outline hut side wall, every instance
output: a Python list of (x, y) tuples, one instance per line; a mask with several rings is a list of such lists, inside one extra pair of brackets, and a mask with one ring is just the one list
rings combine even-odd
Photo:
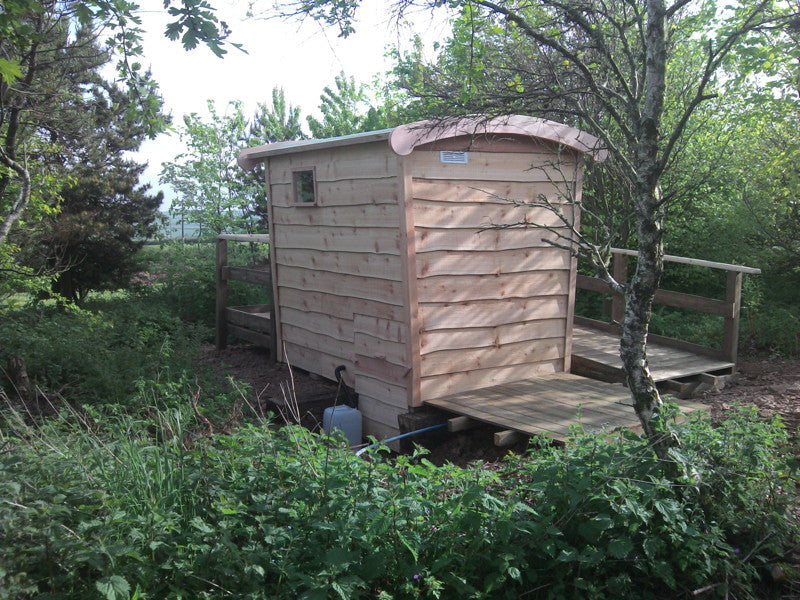
[[(355, 387), (365, 419), (365, 433), (380, 436), (397, 431), (397, 414), (408, 412), (407, 373), (408, 308), (401, 258), (400, 205), (398, 201), (399, 159), (384, 142), (327, 150), (308, 151), (273, 157), (267, 162), (272, 206), (273, 249), (276, 266), (276, 291), (281, 341), (287, 362), (333, 380), (336, 366), (346, 365), (346, 381)], [(292, 192), (292, 169), (314, 167), (318, 200), (314, 206), (294, 206)]]
[(580, 164), (571, 152), (558, 158), (551, 149), (528, 142), (516, 150), (507, 146), (514, 141), (469, 152), (467, 165), (441, 163), (438, 151), (416, 150), (407, 158), (413, 178), (413, 215), (420, 322), (420, 400), (564, 370), (568, 362), (568, 318), (573, 297), (569, 291), (575, 265), (568, 252), (543, 242), (556, 239), (555, 233), (533, 228), (482, 229), (495, 225), (528, 222), (558, 228), (561, 233), (568, 234), (558, 216), (544, 207), (516, 206), (507, 199), (532, 201), (542, 194), (561, 203), (562, 213), (574, 220), (575, 206), (566, 200), (573, 196)]

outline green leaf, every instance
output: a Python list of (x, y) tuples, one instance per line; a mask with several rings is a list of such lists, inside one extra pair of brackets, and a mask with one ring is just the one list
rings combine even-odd
[(128, 599), (130, 592), (130, 586), (124, 578), (118, 575), (113, 575), (101, 579), (96, 582), (95, 586), (107, 600)]
[(608, 553), (615, 558), (620, 559), (624, 558), (633, 548), (633, 544), (629, 538), (622, 538), (620, 539), (615, 539), (610, 542), (608, 546)]
[(17, 61), (11, 61), (0, 58), (0, 77), (7, 85), (11, 85), (14, 81), (22, 76), (22, 71), (20, 65)]

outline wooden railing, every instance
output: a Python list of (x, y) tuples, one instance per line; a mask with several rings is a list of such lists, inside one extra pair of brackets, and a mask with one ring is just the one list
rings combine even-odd
[[(726, 271), (726, 292), (724, 300), (659, 289), (655, 294), (654, 303), (724, 317), (723, 337), (721, 349), (712, 348), (684, 341), (653, 334), (648, 335), (649, 340), (714, 358), (728, 361), (735, 364), (738, 352), (738, 340), (741, 300), (742, 278), (743, 274), (761, 274), (761, 269), (670, 255), (664, 255), (664, 261), (710, 268)], [(601, 279), (578, 275), (576, 288), (611, 295), (610, 323), (576, 316), (574, 323), (618, 333), (624, 314), (624, 298), (620, 295), (612, 292), (611, 288)], [(618, 281), (624, 283), (627, 279), (627, 262), (629, 256), (637, 256), (637, 251), (613, 248), (612, 276)]]
[(268, 265), (264, 267), (228, 265), (228, 241), (269, 244), (269, 234), (221, 234), (216, 237), (216, 348), (221, 349), (226, 348), (228, 335), (232, 335), (249, 342), (269, 349), (273, 360), (276, 356), (276, 322), (273, 304), (268, 304), (232, 307), (227, 306), (228, 292), (228, 281), (234, 280), (265, 287), (272, 295), (272, 275)]

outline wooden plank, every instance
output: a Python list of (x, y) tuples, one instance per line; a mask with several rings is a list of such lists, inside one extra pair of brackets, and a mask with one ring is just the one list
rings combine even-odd
[(450, 432), (457, 432), (471, 429), (477, 426), (478, 423), (472, 418), (464, 416), (459, 416), (447, 420), (447, 430)]
[(566, 330), (566, 323), (563, 319), (549, 319), (506, 324), (493, 327), (474, 327), (429, 331), (422, 331), (420, 342), (420, 351), (422, 355), (439, 350), (452, 350), (493, 346), (499, 346), (510, 343), (557, 337), (564, 338)]
[[(691, 258), (683, 257), (672, 255), (664, 255), (664, 261), (690, 265), (699, 266), (747, 274), (761, 274), (760, 269), (737, 265)], [(638, 251), (625, 249), (613, 248), (610, 250), (616, 254), (623, 254), (629, 256), (638, 256)]]
[[(729, 317), (733, 314), (734, 306), (726, 301), (709, 298), (668, 290), (658, 289), (654, 297), (654, 303), (669, 306), (720, 316)], [(579, 275), (577, 282), (578, 288), (608, 294), (612, 293), (611, 288), (603, 281), (596, 278)]]
[(416, 272), (416, 257), (417, 243), (413, 209), (413, 189), (412, 168), (408, 156), (399, 160), (398, 179), (399, 196), (403, 204), (400, 229), (401, 235), (401, 253), (403, 280), (403, 298), (405, 308), (403, 322), (407, 325), (408, 337), (406, 344), (406, 363), (409, 367), (407, 387), (409, 407), (421, 406), (422, 398), (420, 389), (419, 348), (419, 337), (422, 326), (419, 308), (418, 287)]
[(387, 382), (363, 371), (357, 370), (355, 373), (355, 384), (354, 388), (360, 396), (367, 396), (376, 398), (387, 404), (408, 409), (408, 394), (405, 386), (396, 382)]
[(293, 207), (275, 206), (275, 223), (288, 225), (329, 226), (371, 227), (382, 228), (397, 228), (399, 223), (399, 214), (400, 208), (395, 204), (371, 204), (318, 206), (313, 210), (304, 210), (305, 207)]
[(394, 342), (403, 343), (407, 342), (408, 338), (408, 325), (404, 322), (382, 318), (369, 315), (355, 314), (353, 326), (355, 331), (363, 332), (377, 338)]
[(354, 354), (352, 341), (346, 341), (322, 334), (312, 330), (297, 326), (284, 322), (283, 325), (283, 333), (285, 342), (290, 342), (298, 346), (311, 349), (318, 350), (332, 356), (339, 356), (345, 359), (352, 360)]
[(352, 360), (341, 356), (331, 355), (316, 349), (300, 346), (289, 341), (285, 341), (283, 347), (285, 355), (283, 360), (290, 365), (301, 368), (309, 372), (314, 373), (332, 381), (336, 381), (334, 373), (336, 368), (341, 365), (347, 367), (342, 375), (344, 382), (353, 388), (355, 367)]
[(528, 182), (492, 181), (479, 181), (467, 179), (459, 180), (430, 180), (413, 178), (413, 200), (459, 203), (479, 203), (483, 205), (493, 204), (499, 207), (508, 206), (510, 201), (532, 201), (544, 196), (554, 202), (565, 201), (569, 196), (572, 187), (571, 182), (566, 184), (562, 182)]
[(222, 240), (243, 242), (269, 244), (270, 240), (270, 236), (267, 234), (219, 234), (217, 237), (218, 240)]
[[(453, 251), (478, 250), (490, 252), (494, 251), (546, 247), (553, 247), (550, 242), (559, 242), (560, 238), (554, 232), (533, 228), (493, 229), (483, 230), (479, 228), (471, 229), (439, 230), (431, 229), (417, 230), (417, 237), (416, 249), (417, 253), (441, 251)], [(564, 235), (568, 233), (566, 228), (558, 232)]]
[(468, 164), (448, 164), (440, 162), (438, 152), (414, 152), (406, 158), (415, 177), (422, 179), (447, 179), (519, 182), (574, 181), (575, 173), (580, 167), (576, 160), (569, 161), (565, 155), (560, 164), (556, 164), (556, 158), (550, 155), (550, 157), (513, 153), (469, 152)]
[(337, 251), (349, 253), (356, 253), (399, 254), (399, 233), (395, 231), (389, 232), (385, 229), (361, 227), (338, 227), (295, 225), (279, 225), (274, 235), (276, 247), (285, 248), (310, 249), (328, 251)]
[(732, 314), (725, 316), (722, 350), (724, 358), (731, 362), (736, 363), (738, 354), (738, 345), (740, 314), (742, 282), (742, 272), (730, 272), (727, 274), (726, 287), (726, 302), (733, 307)]
[(223, 267), (223, 277), (228, 280), (233, 280), (256, 285), (271, 287), (272, 280), (269, 266), (265, 265), (263, 268), (239, 266), (229, 266)]
[(328, 314), (297, 309), (292, 307), (283, 307), (282, 315), (284, 324), (298, 327), (325, 335), (341, 341), (352, 343), (353, 339), (353, 321)]
[(412, 370), (408, 367), (394, 364), (389, 362), (384, 359), (371, 356), (366, 356), (355, 354), (355, 365), (359, 372), (362, 372), (386, 382), (397, 384), (403, 386), (408, 390), (409, 378), (412, 374)]
[(446, 138), (415, 146), (414, 151), (439, 151), (444, 150), (474, 152), (516, 152), (528, 154), (538, 154), (548, 157), (553, 155), (553, 149), (547, 146), (539, 140), (526, 136), (519, 136), (513, 137), (506, 134), (495, 134), (489, 133), (481, 135), (465, 135)]
[(512, 343), (496, 347), (456, 350), (446, 350), (429, 353), (421, 357), (421, 373), (422, 377), (497, 367), (541, 362), (553, 359), (564, 358), (564, 339), (560, 337), (541, 340)]
[(352, 297), (398, 305), (402, 305), (402, 292), (403, 288), (402, 283), (375, 278), (335, 273), (278, 265), (278, 275), (282, 287), (289, 287), (306, 291), (314, 291), (343, 296)]
[(399, 429), (398, 419), (398, 415), (408, 412), (408, 406), (404, 404), (403, 406), (397, 406), (385, 403), (379, 399), (364, 395), (359, 395), (359, 408), (364, 418), (392, 427)]
[(290, 183), (274, 184), (272, 188), (273, 192), (271, 202), (276, 208), (281, 207), (290, 208), (297, 212), (306, 212), (311, 213), (324, 207), (341, 206), (357, 206), (393, 204), (397, 204), (398, 200), (397, 180), (394, 176), (382, 178), (365, 177), (358, 179), (345, 179), (329, 182), (317, 180), (317, 203), (313, 210), (308, 210), (313, 207), (298, 207), (293, 204), (292, 188)]
[(368, 334), (361, 331), (356, 330), (354, 336), (354, 346), (356, 354), (363, 356), (367, 356), (383, 360), (396, 365), (407, 366), (408, 358), (406, 344), (385, 340)]
[(276, 250), (276, 261), (279, 265), (305, 268), (338, 273), (371, 277), (396, 281), (402, 281), (401, 262), (398, 256), (389, 254), (362, 253), (301, 249), (282, 249)]
[(261, 332), (268, 335), (272, 332), (272, 325), (270, 320), (269, 313), (263, 314), (253, 313), (240, 310), (235, 307), (227, 307), (225, 313), (225, 317), (228, 323)]
[(272, 346), (272, 341), (269, 335), (234, 325), (228, 323), (228, 333), (231, 335), (258, 346), (269, 348)]
[(429, 277), (418, 281), (418, 300), (424, 303), (447, 302), (457, 302), (511, 298), (528, 298), (535, 296), (567, 295), (569, 291), (569, 272), (556, 270), (490, 275), (466, 275)]
[(216, 291), (215, 306), (215, 343), (217, 350), (225, 349), (227, 342), (227, 336), (228, 330), (227, 321), (225, 317), (225, 311), (227, 303), (227, 281), (225, 277), (225, 271), (228, 259), (227, 246), (227, 241), (224, 239), (216, 239), (215, 262)]
[[(433, 228), (456, 229), (505, 225), (526, 222), (555, 227), (564, 226), (563, 222), (553, 211), (541, 206), (519, 206), (511, 203), (503, 204), (469, 202), (455, 204), (434, 201), (414, 200), (413, 204), (415, 228)], [(561, 203), (559, 207), (564, 208), (569, 205)]]
[[(280, 292), (277, 277), (277, 266), (275, 260), (275, 244), (271, 242), (269, 256), (270, 271), (272, 278), (272, 307), (271, 321), (273, 325), (273, 345), (271, 348), (271, 356), (273, 361), (280, 362), (284, 360), (283, 353), (282, 333), (281, 324)], [(271, 171), (270, 160), (264, 162), (264, 174), (267, 194), (270, 199), (267, 203), (267, 215), (271, 236), (274, 235), (276, 227), (274, 220), (274, 206), (272, 200), (272, 194), (274, 189), (271, 183)]]
[(511, 430), (504, 430), (502, 431), (495, 432), (493, 438), (495, 446), (502, 447), (507, 447), (528, 438), (524, 435), (517, 431)]
[(562, 359), (556, 359), (533, 364), (525, 364), (490, 368), (421, 378), (421, 391), (425, 401), (466, 390), (473, 390), (534, 376), (557, 372), (563, 364)]
[(526, 272), (537, 270), (570, 270), (571, 257), (568, 252), (556, 247), (540, 247), (487, 252), (481, 250), (463, 251), (458, 250), (425, 252), (416, 256), (417, 278), (422, 278), (446, 275), (491, 275), (502, 273)]
[(315, 166), (317, 182), (339, 181), (345, 179), (391, 177), (396, 176), (398, 157), (385, 142), (374, 142), (343, 148), (324, 150), (311, 150), (273, 158), (273, 183), (290, 183), (292, 179), (292, 169)]
[(355, 313), (374, 316), (394, 320), (402, 320), (403, 307), (383, 302), (357, 298), (346, 294), (338, 295), (328, 293), (311, 291), (293, 288), (281, 287), (282, 306), (322, 313), (327, 313), (334, 316), (352, 320)]
[(563, 318), (566, 313), (567, 296), (547, 296), (524, 299), (507, 299), (421, 304), (420, 310), (424, 332), (442, 329), (457, 329), (476, 324), (489, 327), (532, 320), (555, 318)]
[[(565, 345), (563, 371), (569, 372), (571, 365), (576, 292), (577, 268), (577, 256), (572, 256), (570, 264), (569, 277), (567, 286), (568, 292), (566, 321), (567, 329), (565, 333)], [(581, 169), (578, 174), (575, 184), (574, 192), (575, 194), (575, 203), (571, 204), (572, 216), (572, 221), (575, 231), (580, 231), (580, 221), (582, 216), (580, 211), (582, 196), (583, 172)], [(575, 240), (577, 236), (573, 235), (571, 239)]]

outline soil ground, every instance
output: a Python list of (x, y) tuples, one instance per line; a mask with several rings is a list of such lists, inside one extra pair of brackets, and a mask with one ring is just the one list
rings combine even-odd
[[(320, 428), (323, 408), (345, 401), (344, 394), (334, 382), (298, 369), (290, 370), (287, 365), (270, 363), (268, 352), (250, 345), (232, 345), (219, 353), (208, 347), (202, 360), (248, 384), (251, 389), (251, 402), (262, 414), (271, 411), (295, 421), (287, 407), (285, 399), (292, 396), (290, 389), (297, 399), (302, 423), (312, 429)], [(738, 374), (721, 390), (712, 390), (694, 399), (707, 405), (709, 414), (716, 419), (721, 417), (736, 404), (755, 406), (763, 417), (782, 416), (791, 437), (796, 438), (800, 421), (800, 360), (758, 358), (740, 361)], [(487, 426), (457, 433), (435, 432), (413, 439), (430, 450), (429, 459), (438, 465), (448, 461), (462, 466), (472, 461), (497, 462), (508, 452), (524, 451), (525, 442), (504, 449), (493, 445), (492, 428)]]

